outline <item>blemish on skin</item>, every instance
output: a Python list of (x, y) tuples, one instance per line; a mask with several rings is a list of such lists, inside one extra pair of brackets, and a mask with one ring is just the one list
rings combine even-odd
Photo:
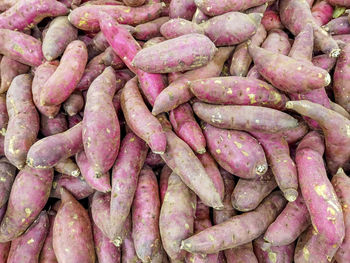
[(25, 212), (27, 217), (29, 217), (31, 215), (32, 211), (30, 208), (25, 208)]
[(17, 44), (14, 44), (13, 46), (13, 50), (23, 55), (24, 53), (24, 52), (22, 48), (22, 47)]
[(69, 252), (69, 249), (67, 248), (65, 248), (65, 252)]
[(305, 247), (303, 249), (303, 256), (306, 261), (309, 261), (310, 254), (309, 250)]
[(73, 219), (77, 220), (78, 219), (78, 215), (76, 214), (74, 214), (73, 217)]
[(28, 243), (26, 244), (30, 244), (34, 243), (34, 239), (32, 238), (26, 242)]
[(319, 73), (318, 72), (318, 77), (321, 78), (323, 77), (323, 74)]
[(213, 236), (212, 235), (208, 235), (208, 238), (212, 241), (214, 241), (215, 240)]
[(257, 102), (255, 99), (255, 94), (248, 94), (249, 100), (250, 98), (250, 103), (253, 104)]
[(189, 229), (190, 228), (188, 224), (186, 222), (185, 227), (187, 229)]
[(0, 177), (0, 181), (2, 182), (6, 182), (6, 178), (2, 177)]
[(302, 70), (302, 67), (300, 65), (297, 69), (298, 71)]
[(221, 152), (221, 150), (220, 149), (216, 149), (216, 151), (219, 155)]
[(241, 151), (244, 156), (248, 157), (249, 155), (247, 152), (242, 150), (243, 151)]
[(336, 212), (333, 208), (329, 207), (327, 209), (327, 213), (328, 211), (331, 215), (335, 216), (336, 214)]
[(242, 144), (236, 141), (234, 141), (234, 143), (240, 150), (242, 148)]
[(111, 132), (109, 128), (106, 128), (106, 131), (109, 135), (110, 133)]
[(313, 160), (311, 159), (313, 158), (308, 156), (307, 159), (309, 160)]
[(227, 93), (228, 94), (232, 94), (233, 93), (231, 88), (228, 88)]
[(220, 80), (215, 80), (214, 83), (218, 84), (222, 84), (222, 81)]
[(135, 137), (132, 137), (132, 139), (131, 137), (129, 141), (131, 142), (135, 141)]
[(276, 263), (277, 261), (277, 257), (276, 253), (269, 251), (268, 254), (268, 256), (271, 262)]

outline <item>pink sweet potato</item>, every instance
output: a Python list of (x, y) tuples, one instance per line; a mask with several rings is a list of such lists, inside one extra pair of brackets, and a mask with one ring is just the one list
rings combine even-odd
[(327, 1), (323, 0), (318, 2), (312, 7), (311, 11), (315, 21), (317, 25), (322, 26), (328, 23), (332, 18), (333, 12), (333, 8)]
[(140, 6), (144, 4), (145, 0), (123, 0), (124, 4), (128, 6)]
[(110, 210), (110, 216), (111, 226), (110, 230), (112, 237), (112, 241), (116, 244), (120, 244), (122, 240), (120, 235), (122, 231), (125, 221), (130, 212), (131, 207), (135, 192), (136, 191), (139, 174), (145, 160), (148, 148), (144, 142), (133, 133), (128, 133), (124, 138), (121, 144), (120, 152), (113, 168), (112, 175), (112, 188)]
[(210, 18), (205, 14), (198, 8), (197, 8), (192, 18), (192, 22), (197, 24), (201, 24), (201, 23), (206, 21)]
[(41, 250), (48, 232), (49, 226), (49, 220), (46, 211), (43, 211), (33, 223), (26, 232), (26, 233), (19, 237), (15, 239), (11, 242), (11, 247), (7, 261), (7, 263), (28, 262), (38, 262), (40, 253)]
[(59, 162), (55, 165), (54, 170), (58, 172), (63, 174), (68, 175), (75, 177), (78, 177), (80, 174), (80, 170), (76, 163), (72, 161), (71, 157), (66, 159)]
[(122, 257), (121, 262), (124, 263), (141, 263), (141, 260), (137, 257), (136, 253), (132, 236), (132, 230), (131, 213), (127, 218), (124, 226), (127, 234), (122, 244), (121, 251), (122, 249)]
[(0, 263), (6, 263), (7, 261), (8, 255), (10, 250), (11, 242), (8, 242), (4, 243), (0, 243)]
[(134, 37), (139, 40), (148, 40), (154, 37), (156, 37), (161, 36), (160, 31), (161, 26), (169, 20), (169, 17), (161, 17), (159, 18), (154, 20), (146, 23), (144, 24), (137, 25), (133, 34)]
[(232, 174), (233, 174), (242, 178), (252, 179), (256, 179), (263, 175), (267, 170), (267, 163), (264, 152), (257, 140), (245, 132), (232, 130), (226, 130), (217, 128), (208, 124), (203, 124), (203, 130), (207, 143), (208, 149), (219, 165)]
[(184, 260), (186, 252), (180, 249), (181, 241), (192, 235), (194, 230), (193, 227), (195, 214), (196, 200), (196, 196), (182, 181), (179, 176), (174, 173), (172, 173), (169, 178), (168, 182), (168, 186), (161, 209), (159, 221), (159, 227), (163, 245), (165, 250), (172, 261), (179, 260)]
[(339, 6), (350, 7), (350, 2), (347, 0), (327, 0), (328, 3), (334, 6)]
[(43, 244), (42, 250), (41, 250), (38, 263), (57, 263), (57, 260), (53, 250), (53, 246), (52, 242), (53, 238), (53, 231), (54, 221), (56, 214), (56, 212), (52, 207), (48, 213), (48, 222), (49, 226), (47, 235)]
[(350, 104), (347, 98), (350, 96), (350, 89), (348, 88), (348, 84), (350, 80), (348, 74), (349, 76), (350, 70), (349, 64), (350, 58), (350, 44), (347, 44), (343, 49), (339, 58), (337, 62), (333, 77), (333, 90), (335, 98), (335, 102), (337, 103), (343, 107), (348, 111), (350, 110)]
[(0, 161), (0, 207), (1, 209), (5, 205), (8, 200), (10, 194), (11, 188), (15, 178), (16, 172), (16, 167), (12, 166), (6, 158), (1, 158)]
[(79, 82), (84, 72), (85, 67), (87, 62), (87, 50), (85, 44), (79, 40), (75, 40), (70, 43), (67, 47), (60, 61), (60, 63), (56, 70), (43, 86), (41, 91), (40, 102), (43, 105), (58, 105), (65, 101), (70, 95), (74, 90)]
[(1, 59), (0, 68), (1, 76), (0, 74), (1, 80), (0, 93), (2, 93), (6, 92), (9, 88), (12, 81), (15, 77), (21, 74), (28, 72), (29, 68), (28, 66), (9, 58), (5, 56)]
[(192, 253), (202, 253), (206, 254), (215, 253), (227, 249), (236, 247), (240, 245), (245, 244), (260, 236), (274, 220), (285, 205), (286, 201), (280, 192), (275, 192), (270, 195), (253, 211), (236, 216), (218, 225), (206, 229), (189, 238), (182, 241), (181, 248)]
[(87, 211), (74, 198), (65, 188), (61, 188), (62, 203), (58, 209), (54, 224), (53, 235), (53, 246), (55, 254), (59, 263), (67, 263), (78, 262), (95, 263), (95, 255), (91, 223)]
[(75, 90), (63, 104), (63, 108), (68, 115), (68, 116), (72, 116), (78, 114), (84, 107), (84, 99), (81, 92)]
[(93, 221), (96, 225), (101, 231), (105, 237), (111, 240), (110, 230), (111, 228), (111, 223), (109, 219), (110, 209), (110, 203), (111, 197), (110, 193), (104, 193), (97, 191), (90, 197), (89, 196), (89, 201), (91, 212), (91, 214)]
[(29, 149), (36, 140), (39, 129), (39, 117), (32, 99), (31, 84), (32, 86), (32, 77), (28, 74), (23, 74), (14, 78), (8, 91), (6, 97), (6, 102), (9, 118), (4, 144), (5, 154), (8, 160), (19, 169), (23, 168), (25, 164), (25, 160)]
[(45, 205), (49, 197), (53, 178), (53, 169), (38, 170), (27, 167), (23, 168), (16, 177), (12, 187), (11, 191), (5, 216), (1, 223), (0, 230), (0, 242), (7, 242), (19, 236), (31, 225)]
[(162, 206), (165, 196), (168, 186), (168, 182), (169, 178), (172, 173), (171, 167), (170, 169), (166, 164), (165, 164), (162, 169), (160, 174), (159, 181), (159, 185), (160, 201)]
[(57, 1), (53, 0), (29, 0), (25, 1), (19, 1), (14, 5), (6, 11), (0, 14), (0, 28), (4, 28), (12, 30), (17, 30), (21, 31), (27, 28), (31, 28), (33, 27), (46, 17), (55, 16), (65, 15), (68, 11), (65, 5)]
[(160, 28), (160, 31), (163, 36), (168, 39), (176, 38), (183, 35), (188, 34), (196, 33), (200, 34), (204, 34), (204, 31), (202, 27), (194, 23), (184, 19), (180, 18), (175, 18), (177, 19), (172, 19), (163, 24)]
[(160, 240), (159, 225), (160, 204), (157, 180), (152, 170), (145, 166), (140, 173), (138, 182), (132, 206), (132, 220), (133, 224), (132, 229), (132, 235), (134, 242), (136, 254), (143, 262), (149, 262), (162, 263), (162, 249)]
[(261, 46), (263, 48), (272, 52), (281, 54), (286, 55), (290, 52), (291, 46), (288, 35), (282, 30), (278, 29), (274, 29), (270, 31), (267, 37)]
[(278, 13), (273, 10), (268, 10), (264, 12), (263, 17), (261, 21), (261, 23), (267, 31), (269, 31), (275, 29), (283, 29), (284, 27), (282, 24)]
[(156, 154), (151, 151), (149, 151), (147, 155), (145, 160), (145, 164), (146, 164), (153, 168), (161, 166), (161, 167), (165, 165), (165, 164), (163, 160), (159, 154)]
[(343, 17), (336, 18), (330, 21), (323, 27), (326, 31), (332, 35), (337, 35), (350, 34), (350, 24), (347, 17), (341, 16)]
[(48, 61), (54, 60), (61, 56), (69, 43), (77, 39), (77, 33), (78, 35), (77, 29), (72, 26), (68, 20), (67, 16), (62, 16), (54, 19), (50, 24), (43, 39), (43, 43), (42, 48), (44, 56)]
[(191, 20), (197, 8), (194, 0), (173, 0), (170, 2), (169, 9), (169, 14), (170, 18), (182, 18), (187, 20)]
[(0, 3), (0, 11), (4, 11), (8, 9), (12, 6), (16, 4), (17, 0), (2, 0)]
[(143, 48), (146, 48), (162, 42), (166, 40), (166, 38), (164, 37), (155, 37), (149, 40), (144, 43)]
[(40, 122), (40, 131), (44, 136), (48, 136), (64, 132), (68, 129), (68, 124), (65, 115), (62, 113), (57, 114), (54, 118), (49, 118), (45, 115), (41, 115)]
[(107, 66), (111, 66), (115, 69), (123, 68), (125, 66), (123, 62), (119, 57), (114, 51), (112, 47), (108, 46), (106, 49), (103, 53), (102, 60), (103, 64)]
[(300, 32), (295, 38), (293, 44), (289, 53), (288, 56), (297, 60), (310, 62), (312, 58), (313, 54), (314, 40), (313, 33), (313, 29), (310, 23), (307, 23)]

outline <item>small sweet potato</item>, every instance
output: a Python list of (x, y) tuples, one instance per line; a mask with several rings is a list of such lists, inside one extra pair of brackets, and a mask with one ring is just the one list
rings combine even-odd
[(348, 17), (344, 16), (340, 16), (342, 17), (336, 18), (330, 21), (325, 25), (323, 27), (329, 34), (334, 35), (339, 35), (350, 34), (350, 24), (348, 20)]
[(197, 8), (194, 0), (173, 0), (170, 2), (169, 9), (169, 14), (170, 18), (182, 18), (187, 20), (191, 20)]
[(0, 93), (2, 93), (6, 92), (9, 88), (13, 79), (17, 76), (24, 73), (28, 72), (29, 68), (28, 66), (9, 58), (6, 56), (4, 56), (1, 61), (0, 65), (0, 69), (1, 75), (0, 73), (1, 80)]
[(0, 159), (0, 208), (1, 208), (5, 205), (8, 200), (10, 194), (11, 188), (15, 178), (16, 172), (16, 167), (10, 164), (8, 160), (4, 157)]
[(84, 107), (84, 99), (81, 92), (75, 90), (63, 104), (63, 108), (68, 115), (68, 116), (72, 116), (78, 114)]
[(93, 44), (96, 50), (103, 52), (104, 51), (109, 47), (109, 44), (102, 31), (101, 31), (95, 35), (93, 39)]
[(54, 220), (56, 215), (56, 211), (51, 208), (48, 212), (48, 222), (49, 226), (47, 235), (43, 244), (40, 254), (38, 263), (57, 263), (57, 261), (56, 257), (54, 253), (52, 241), (53, 241), (53, 232)]
[(166, 164), (165, 164), (162, 169), (160, 174), (159, 181), (159, 185), (160, 201), (162, 206), (165, 196), (168, 186), (168, 182), (169, 178), (172, 173), (171, 167), (170, 169)]
[(133, 35), (136, 39), (145, 41), (150, 39), (154, 37), (158, 37), (161, 36), (160, 29), (162, 25), (168, 21), (169, 21), (169, 17), (161, 17), (152, 21), (142, 24), (136, 26)]
[(132, 230), (131, 213), (127, 218), (124, 226), (125, 228), (126, 234), (127, 232), (126, 237), (125, 237), (121, 247), (122, 255), (121, 263), (141, 263), (141, 260), (137, 257), (136, 253), (132, 236)]
[(68, 124), (66, 118), (66, 116), (62, 113), (57, 114), (54, 118), (49, 118), (45, 115), (41, 115), (40, 120), (40, 132), (45, 136), (49, 136), (60, 133), (65, 132), (68, 128)]
[(178, 37), (187, 34), (196, 33), (200, 34), (204, 34), (204, 32), (203, 28), (195, 23), (194, 23), (182, 18), (177, 18), (169, 20), (160, 27), (160, 33), (167, 39), (177, 38)]
[(73, 162), (71, 158), (68, 158), (59, 162), (55, 165), (54, 170), (58, 172), (63, 174), (68, 175), (75, 177), (77, 177), (80, 175), (80, 171), (79, 168), (75, 162)]

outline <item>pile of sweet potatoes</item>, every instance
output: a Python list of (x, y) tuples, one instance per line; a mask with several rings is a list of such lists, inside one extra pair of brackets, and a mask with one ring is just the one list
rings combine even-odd
[(0, 0), (0, 263), (224, 263), (350, 263), (350, 176), (350, 102), (350, 0), (148, 0)]

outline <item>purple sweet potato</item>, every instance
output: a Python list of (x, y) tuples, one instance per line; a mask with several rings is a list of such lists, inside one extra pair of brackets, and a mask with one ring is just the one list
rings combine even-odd
[(169, 17), (161, 17), (149, 22), (148, 22), (144, 24), (137, 25), (133, 34), (134, 37), (139, 40), (148, 40), (154, 37), (158, 37), (161, 36), (160, 31), (161, 26), (168, 21), (169, 21)]
[(192, 22), (197, 24), (201, 24), (201, 23), (206, 21), (210, 18), (205, 14), (198, 8), (197, 8), (192, 18)]
[(336, 18), (330, 21), (323, 27), (326, 31), (332, 35), (337, 35), (350, 34), (350, 25), (348, 19), (348, 17), (342, 16), (338, 18)]
[(84, 107), (84, 99), (81, 92), (75, 90), (63, 104), (63, 108), (68, 115), (69, 116), (73, 116), (79, 113)]
[(80, 174), (80, 170), (76, 163), (72, 161), (71, 157), (66, 159), (59, 162), (55, 165), (54, 170), (58, 172), (63, 174), (68, 175), (75, 177), (78, 177)]
[(93, 44), (96, 50), (103, 52), (104, 51), (109, 47), (109, 44), (102, 31), (101, 31), (95, 35), (93, 39)]
[(321, 54), (323, 55), (314, 56), (312, 59), (312, 61), (313, 65), (324, 69), (329, 72), (335, 65), (337, 60), (336, 58), (332, 58), (325, 54)]
[(119, 69), (124, 67), (125, 65), (124, 63), (114, 51), (112, 47), (108, 46), (110, 47), (107, 47), (103, 54), (102, 59), (103, 64), (104, 64), (107, 66), (111, 66), (115, 69)]
[(49, 226), (49, 220), (46, 211), (43, 211), (33, 223), (26, 232), (26, 233), (19, 237), (15, 239), (11, 242), (11, 247), (7, 261), (7, 263), (28, 262), (38, 262), (40, 253), (41, 250), (48, 232)]
[(226, 130), (217, 128), (208, 124), (203, 124), (203, 130), (207, 143), (208, 149), (219, 165), (232, 174), (233, 174), (242, 178), (251, 179), (256, 179), (266, 173), (268, 167), (263, 149), (259, 144), (257, 140), (245, 132), (232, 130)]
[(145, 166), (140, 173), (138, 182), (132, 206), (132, 220), (133, 224), (132, 229), (132, 235), (134, 242), (136, 254), (143, 262), (162, 262), (162, 250), (159, 229), (159, 224), (160, 204), (157, 180), (152, 170)]
[(171, 167), (170, 169), (166, 164), (165, 164), (162, 169), (160, 174), (159, 181), (159, 185), (160, 201), (162, 206), (165, 196), (168, 186), (168, 182), (169, 178), (172, 173)]
[(264, 12), (263, 17), (261, 21), (261, 23), (267, 31), (269, 31), (275, 29), (283, 29), (284, 27), (281, 22), (279, 15), (276, 11), (272, 10), (268, 10)]
[[(193, 110), (198, 117), (204, 121), (218, 128), (231, 129), (250, 131), (272, 132), (276, 132), (297, 127), (298, 123), (296, 119), (285, 113), (270, 108), (255, 106), (230, 106), (212, 105), (199, 102), (195, 102), (193, 105)], [(245, 114), (249, 111), (249, 115)]]
[(65, 131), (65, 132), (46, 137), (36, 142), (30, 149), (27, 156), (27, 164), (31, 167), (39, 169), (45, 169), (50, 168), (54, 166), (60, 161), (68, 158), (79, 152), (83, 149), (82, 134), (82, 123), (80, 123)]
[[(121, 104), (122, 108), (126, 121), (128, 125), (133, 131), (137, 135), (145, 141), (149, 145), (153, 152), (158, 153), (164, 153), (166, 149), (166, 137), (159, 122), (149, 111), (143, 100), (140, 92), (137, 85), (137, 78), (132, 78), (134, 79), (129, 80), (123, 89), (121, 97)], [(139, 116), (143, 116), (140, 120)]]
[(4, 56), (1, 61), (0, 65), (0, 69), (1, 75), (0, 73), (1, 80), (0, 93), (2, 93), (6, 92), (9, 88), (12, 81), (15, 77), (21, 74), (28, 72), (29, 68), (28, 66), (9, 58), (6, 56)]
[(69, 44), (64, 52), (59, 65), (56, 70), (47, 81), (43, 86), (41, 91), (40, 102), (43, 105), (58, 105), (65, 101), (70, 95), (74, 90), (79, 82), (84, 72), (85, 67), (87, 62), (87, 50), (85, 44), (79, 40), (75, 40)]
[(281, 110), (283, 110), (288, 99), (287, 97), (272, 86), (265, 82), (257, 79), (232, 76), (229, 77), (222, 77), (203, 79), (196, 80), (191, 82), (190, 85), (191, 92), (199, 99), (207, 103), (229, 105), (250, 105), (263, 106)]
[(6, 263), (7, 261), (8, 255), (10, 250), (11, 242), (8, 242), (4, 243), (0, 243), (0, 263)]
[(44, 56), (49, 62), (56, 59), (63, 54), (64, 50), (65, 50), (69, 43), (77, 39), (78, 32), (76, 28), (72, 26), (68, 20), (68, 16), (62, 16), (54, 19), (50, 24), (43, 40), (42, 48)]
[[(132, 65), (147, 72), (154, 73), (165, 73), (189, 70), (198, 68), (206, 65), (213, 57), (217, 49), (213, 43), (211, 42), (209, 38), (200, 34), (194, 33), (181, 36), (177, 38), (171, 39), (141, 50), (137, 53), (132, 62)], [(172, 55), (176, 53), (178, 55)]]
[(8, 160), (4, 157), (0, 159), (0, 208), (1, 208), (5, 205), (8, 200), (10, 194), (11, 188), (15, 178), (16, 172), (16, 167), (10, 164)]
[(350, 136), (347, 132), (350, 122), (347, 118), (344, 117), (340, 114), (332, 110), (326, 108), (318, 104), (303, 100), (304, 101), (299, 101), (287, 102), (286, 106), (288, 109), (292, 109), (303, 115), (311, 118), (318, 122), (324, 133), (325, 137), (327, 166), (330, 171), (334, 173), (348, 161), (350, 157)]
[(106, 236), (110, 241), (111, 239), (111, 235), (110, 231), (111, 227), (111, 223), (109, 219), (110, 211), (110, 203), (111, 197), (110, 193), (104, 193), (97, 191), (89, 198), (90, 204), (91, 213), (93, 221), (102, 232), (104, 236)]
[(36, 140), (39, 129), (39, 117), (32, 99), (31, 84), (32, 86), (32, 76), (28, 74), (23, 74), (14, 78), (8, 91), (6, 97), (6, 102), (9, 118), (4, 144), (5, 154), (8, 160), (19, 169), (22, 169), (25, 165), (25, 161), (29, 149)]
[(343, 49), (339, 58), (337, 62), (333, 77), (333, 90), (335, 98), (335, 102), (342, 106), (343, 107), (348, 111), (350, 111), (350, 104), (347, 99), (350, 95), (350, 89), (348, 88), (348, 84), (350, 81), (349, 75), (350, 71), (349, 63), (350, 59), (350, 44), (347, 44)]
[(315, 21), (317, 25), (322, 26), (328, 23), (332, 18), (333, 12), (333, 8), (327, 1), (323, 0), (322, 1), (318, 1), (312, 8), (311, 11)]
[(295, 38), (293, 44), (289, 53), (288, 56), (297, 60), (306, 61), (310, 62), (312, 58), (313, 54), (314, 41), (312, 24), (308, 23), (303, 28), (300, 32)]
[(112, 188), (110, 210), (110, 217), (111, 225), (110, 230), (112, 237), (112, 241), (116, 244), (120, 244), (122, 240), (120, 235), (122, 231), (125, 221), (130, 212), (131, 207), (135, 192), (137, 187), (138, 177), (145, 160), (148, 148), (144, 142), (133, 133), (128, 133), (124, 138), (121, 144), (120, 152), (113, 168), (112, 175)]
[(56, 215), (56, 211), (55, 211), (51, 208), (49, 212), (47, 213), (48, 215), (48, 221), (49, 227), (48, 232), (42, 247), (40, 254), (38, 263), (57, 263), (57, 260), (53, 250), (53, 243), (52, 245), (53, 237), (53, 232), (54, 220)]
[(145, 160), (145, 164), (146, 164), (153, 168), (161, 166), (161, 167), (165, 165), (165, 164), (163, 160), (159, 154), (156, 154), (151, 151), (149, 151), (147, 155)]
[(176, 38), (183, 35), (188, 34), (196, 33), (200, 34), (204, 34), (204, 32), (203, 28), (195, 23), (189, 21), (185, 19), (179, 18), (169, 20), (160, 27), (160, 32), (165, 38), (169, 39)]
[(40, 122), (40, 131), (44, 136), (48, 136), (64, 132), (68, 129), (68, 124), (65, 115), (62, 113), (57, 114), (54, 118), (49, 118), (45, 115), (41, 115)]
[(173, 0), (170, 2), (169, 9), (169, 14), (170, 18), (182, 18), (187, 20), (191, 20), (197, 8), (194, 0)]
[(285, 205), (286, 201), (280, 192), (275, 192), (270, 195), (253, 211), (236, 216), (222, 223), (206, 229), (189, 238), (182, 241), (181, 248), (192, 253), (202, 253), (206, 254), (215, 253), (227, 249), (236, 247), (240, 245), (245, 244), (260, 236), (274, 220)]
[(12, 187), (11, 191), (5, 216), (1, 223), (0, 230), (0, 242), (7, 242), (19, 236), (31, 225), (45, 205), (49, 197), (53, 178), (53, 169), (39, 170), (26, 167), (22, 169), (16, 177)]
[(127, 218), (124, 226), (127, 234), (122, 244), (121, 248), (122, 252), (122, 256), (121, 263), (141, 263), (141, 260), (137, 257), (136, 253), (132, 236), (132, 230), (131, 213)]
[(59, 263), (69, 263), (78, 262), (95, 263), (95, 254), (91, 224), (88, 213), (81, 205), (65, 188), (61, 188), (62, 203), (57, 212), (54, 224), (53, 235), (53, 246), (55, 254)]
[(0, 28), (4, 28), (12, 30), (17, 30), (21, 31), (27, 28), (31, 28), (33, 27), (46, 17), (55, 16), (65, 15), (68, 11), (67, 7), (63, 4), (57, 1), (51, 0), (28, 0), (26, 1), (19, 1), (14, 5), (6, 11), (0, 14)]

